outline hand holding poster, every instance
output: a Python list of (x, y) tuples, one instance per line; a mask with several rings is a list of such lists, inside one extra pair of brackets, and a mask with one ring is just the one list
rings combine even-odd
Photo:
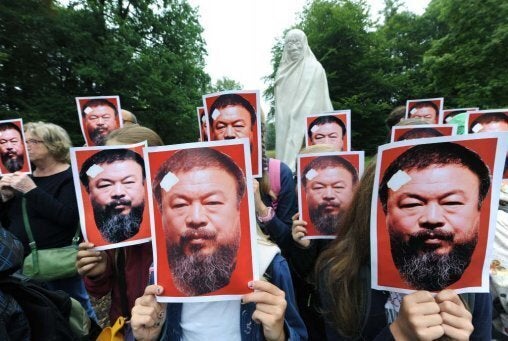
[(145, 149), (145, 161), (149, 170), (150, 200), (155, 271), (155, 283), (164, 287), (163, 296), (157, 297), (160, 302), (191, 302), (239, 299), (241, 295), (251, 291), (246, 284), (257, 277), (256, 259), (253, 246), (256, 241), (254, 206), (249, 147), (247, 139), (185, 144), (160, 147), (152, 147)]
[(337, 226), (342, 215), (351, 201), (355, 187), (363, 171), (364, 155), (363, 151), (356, 152), (338, 152), (298, 155), (298, 192), (300, 219), (307, 223), (306, 228), (307, 232), (304, 239), (331, 239), (335, 238)]
[(495, 212), (497, 208), (499, 192), (490, 188), (499, 189), (508, 140), (501, 134), (486, 134), (482, 136), (468, 137), (460, 136), (431, 138), (417, 141), (411, 140), (385, 145), (379, 148), (372, 201), (371, 228), (371, 259), (372, 285), (374, 289), (407, 292), (415, 290), (439, 291), (446, 288), (457, 289), (457, 292), (488, 292), (488, 264), (495, 225)]
[(125, 246), (138, 244), (150, 241), (149, 213), (145, 206), (147, 198), (145, 165), (142, 156), (142, 150), (146, 142), (124, 146), (111, 146), (71, 148), (71, 161), (83, 235), (85, 240), (94, 244), (97, 250), (102, 250)]

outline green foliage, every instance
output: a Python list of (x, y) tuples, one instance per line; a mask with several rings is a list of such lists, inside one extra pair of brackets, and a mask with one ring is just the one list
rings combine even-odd
[(23, 117), (25, 121), (40, 120), (50, 121), (63, 126), (70, 134), (76, 146), (83, 144), (74, 100), (74, 96), (120, 95), (122, 106), (134, 112), (142, 124), (155, 129), (167, 144), (194, 140), (194, 131), (187, 128), (195, 125), (195, 106), (201, 102), (201, 97), (210, 81), (208, 76), (203, 70), (206, 51), (201, 35), (202, 29), (197, 20), (197, 12), (184, 0), (163, 1), (147, 0), (84, 0), (74, 1), (66, 8), (51, 1), (23, 0), (3, 0), (0, 5), (0, 118)]
[(209, 88), (208, 92), (210, 93), (223, 91), (230, 90), (240, 90), (244, 87), (240, 83), (234, 80), (224, 76), (220, 79), (219, 79)]
[[(478, 106), (485, 108), (508, 107), (508, 60), (507, 56), (508, 36), (508, 3), (504, 1), (489, 0), (485, 1), (432, 0), (423, 16), (401, 11), (401, 0), (385, 0), (384, 23), (376, 25), (370, 21), (366, 4), (363, 0), (313, 0), (308, 3), (301, 15), (301, 19), (297, 26), (307, 34), (309, 45), (327, 73), (330, 96), (335, 109), (352, 109), (352, 144), (354, 149), (364, 150), (371, 155), (386, 138), (385, 119), (391, 109), (411, 99), (434, 97), (445, 97), (445, 107)], [(282, 42), (278, 41), (272, 49), (273, 73), (265, 78), (269, 85), (264, 97), (273, 101), (274, 79), (282, 51)]]

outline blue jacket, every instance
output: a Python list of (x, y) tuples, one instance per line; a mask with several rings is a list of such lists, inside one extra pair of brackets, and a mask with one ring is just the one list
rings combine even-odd
[[(285, 259), (278, 253), (274, 258), (270, 266), (272, 271), (267, 270), (271, 278), (270, 282), (285, 292), (285, 297), (287, 304), (285, 315), (285, 328), (286, 338), (292, 340), (307, 340), (307, 332), (304, 324), (298, 312), (295, 299), (292, 282), (287, 263)], [(182, 330), (180, 324), (181, 321), (182, 303), (169, 303), (167, 307), (166, 321), (162, 331), (161, 340), (169, 340), (174, 341), (182, 339)], [(241, 305), (240, 328), (242, 341), (253, 340), (264, 340), (262, 326), (254, 322), (251, 317), (255, 309), (255, 303)]]

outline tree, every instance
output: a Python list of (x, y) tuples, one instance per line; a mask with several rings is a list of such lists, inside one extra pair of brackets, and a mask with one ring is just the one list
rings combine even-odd
[(204, 69), (204, 56), (206, 52), (196, 11), (184, 0), (86, 0), (72, 1), (66, 9), (48, 0), (44, 2), (33, 0), (18, 1), (6, 0), (0, 4), (0, 47), (7, 57), (0, 61), (0, 114), (2, 118), (22, 116), (26, 120), (44, 119), (61, 125), (70, 132), (75, 143), (82, 144), (74, 100), (74, 96), (111, 95), (120, 95), (122, 106), (134, 112), (143, 124), (156, 130), (167, 144), (194, 140), (194, 129), (187, 129), (195, 124), (195, 106), (199, 104), (210, 80)]
[(446, 98), (446, 103), (453, 106), (479, 106), (483, 108), (505, 107), (508, 103), (508, 59), (506, 58), (508, 42), (508, 25), (506, 21), (508, 14), (508, 3), (504, 1), (489, 0), (483, 1), (433, 0), (430, 4), (424, 16), (432, 19), (441, 30), (437, 36), (432, 40), (430, 48), (424, 54), (423, 65), (430, 78), (430, 88), (436, 92), (441, 92)]
[(234, 80), (224, 76), (220, 79), (217, 80), (210, 88), (208, 92), (213, 93), (213, 92), (217, 92), (229, 90), (240, 90), (244, 87), (240, 83)]

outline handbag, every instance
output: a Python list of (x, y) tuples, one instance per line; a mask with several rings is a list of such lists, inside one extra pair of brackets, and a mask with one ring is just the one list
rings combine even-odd
[(42, 281), (48, 281), (65, 278), (74, 277), (77, 273), (76, 260), (78, 249), (80, 227), (79, 222), (70, 246), (38, 250), (30, 227), (26, 205), (26, 198), (22, 197), (22, 213), (25, 230), (29, 240), (30, 254), (25, 257), (22, 271), (25, 276)]

